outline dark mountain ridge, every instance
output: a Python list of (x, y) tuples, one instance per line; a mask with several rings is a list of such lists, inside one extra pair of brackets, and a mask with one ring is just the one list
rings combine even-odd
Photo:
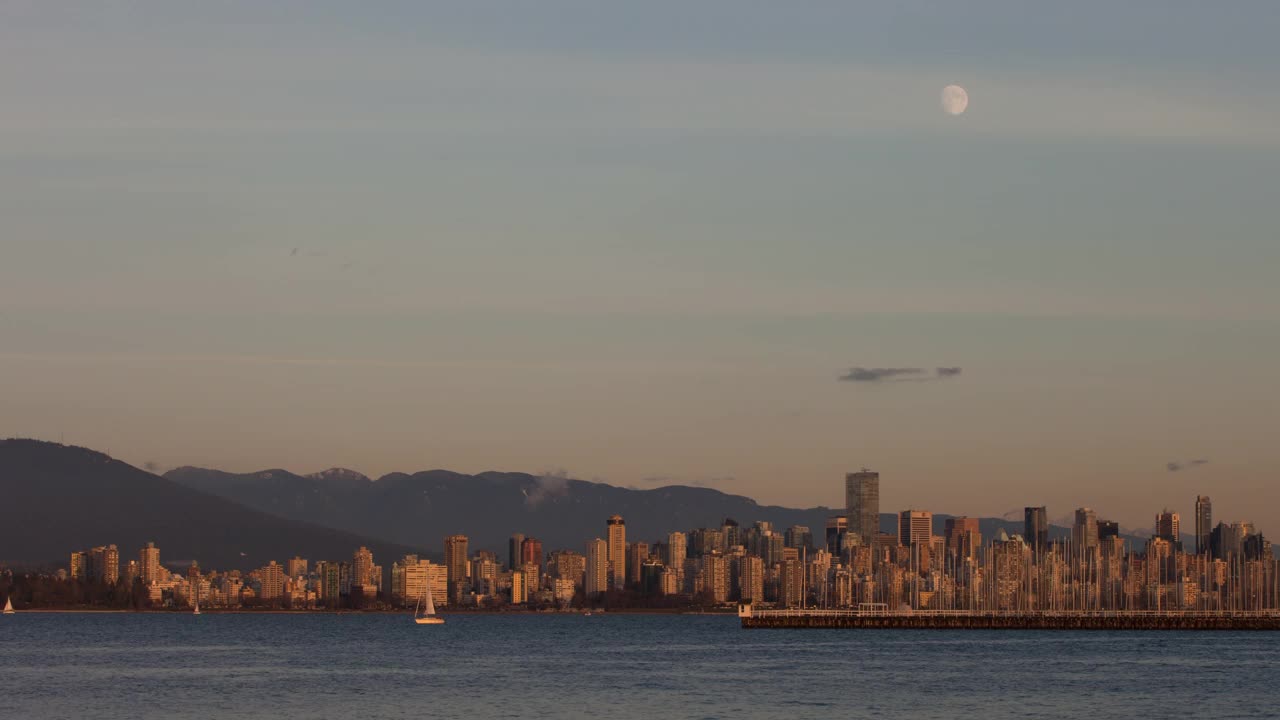
[[(248, 569), (276, 560), (281, 563), (296, 554), (312, 559), (347, 560), (358, 546), (367, 545), (384, 565), (414, 548), (320, 526), (300, 516), (290, 519), (274, 516), (217, 495), (201, 492), (88, 449), (31, 440), (0, 440), (0, 508), (0, 561), (28, 565), (51, 563), (65, 566), (70, 552), (100, 545), (117, 544), (123, 564), (137, 557), (138, 550), (151, 540), (161, 548), (162, 563), (199, 561), (203, 568)], [(318, 494), (327, 493), (325, 481), (311, 480)]]
[[(758, 520), (771, 521), (778, 532), (794, 525), (807, 525), (820, 545), (827, 518), (842, 511), (825, 507), (798, 509), (758, 504), (753, 499), (712, 489), (677, 485), (641, 490), (565, 478), (496, 471), (467, 475), (444, 470), (388, 474), (376, 480), (333, 485), (278, 469), (240, 475), (188, 467), (166, 473), (172, 481), (283, 517), (296, 518), (414, 546), (440, 548), (443, 536), (455, 533), (468, 534), (473, 549), (484, 548), (498, 551), (504, 558), (508, 537), (516, 532), (541, 539), (545, 550), (561, 548), (581, 549), (588, 539), (605, 535), (605, 520), (616, 512), (625, 518), (629, 539), (650, 542), (663, 539), (670, 531), (719, 526), (728, 517), (747, 527)], [(1002, 531), (1010, 535), (1022, 533), (1022, 522), (984, 517), (979, 523), (985, 540)], [(897, 515), (886, 513), (881, 515), (881, 530), (896, 533)], [(941, 534), (948, 514), (934, 515), (934, 532)], [(1051, 527), (1051, 537), (1061, 537), (1069, 533), (1065, 527)]]

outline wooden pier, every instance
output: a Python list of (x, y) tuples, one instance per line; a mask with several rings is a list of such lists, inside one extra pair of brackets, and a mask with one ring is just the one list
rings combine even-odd
[(1141, 611), (1013, 612), (942, 611), (780, 610), (754, 610), (749, 606), (740, 606), (739, 615), (743, 628), (784, 629), (957, 629), (990, 630), (1191, 630), (1280, 631), (1280, 613), (1273, 611), (1244, 611), (1222, 612), (1186, 611), (1163, 612)]

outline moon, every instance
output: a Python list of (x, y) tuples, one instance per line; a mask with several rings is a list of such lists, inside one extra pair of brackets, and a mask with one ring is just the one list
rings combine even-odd
[(941, 97), (941, 104), (943, 111), (950, 115), (955, 116), (963, 114), (967, 108), (969, 100), (967, 92), (964, 88), (958, 85), (953, 84), (947, 86), (942, 90)]

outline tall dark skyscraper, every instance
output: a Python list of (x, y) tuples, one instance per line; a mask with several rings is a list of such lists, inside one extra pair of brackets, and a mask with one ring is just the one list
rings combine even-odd
[(512, 535), (509, 541), (509, 569), (514, 570), (521, 567), (522, 559), (522, 547), (525, 536), (521, 533), (517, 533)]
[(846, 514), (849, 525), (848, 532), (860, 538), (862, 545), (871, 546), (876, 535), (879, 531), (879, 473), (864, 469), (859, 472), (847, 474), (845, 483), (846, 499)]
[(1195, 506), (1195, 520), (1196, 554), (1205, 554), (1211, 552), (1211, 543), (1210, 538), (1212, 530), (1212, 506), (1209, 496), (1197, 496)]
[(1034, 553), (1042, 553), (1048, 547), (1048, 533), (1047, 510), (1043, 505), (1039, 507), (1025, 507), (1024, 512), (1024, 539), (1031, 547)]

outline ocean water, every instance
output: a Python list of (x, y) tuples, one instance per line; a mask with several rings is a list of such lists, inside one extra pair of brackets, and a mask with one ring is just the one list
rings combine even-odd
[(451, 615), (444, 626), (415, 627), (407, 615), (135, 614), (28, 614), (0, 617), (0, 716), (7, 718), (442, 718), (1083, 718), (1138, 717), (1269, 718), (1280, 716), (1280, 635), (1266, 633), (1176, 633), (742, 630), (735, 617), (638, 615)]

